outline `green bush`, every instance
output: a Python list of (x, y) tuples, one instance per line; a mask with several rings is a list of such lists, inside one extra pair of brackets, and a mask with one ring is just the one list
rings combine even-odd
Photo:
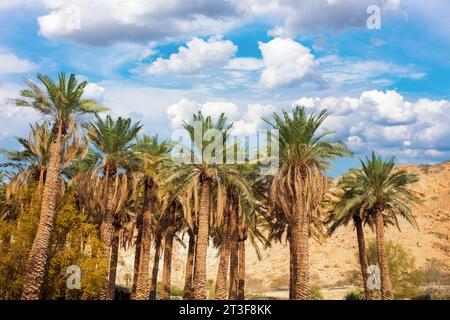
[(310, 290), (311, 294), (311, 299), (314, 300), (323, 300), (323, 296), (321, 292), (321, 289), (319, 285), (313, 284), (315, 285), (312, 285)]
[(351, 291), (346, 294), (345, 299), (346, 300), (365, 300), (364, 293), (358, 290), (354, 290), (356, 291)]
[[(426, 276), (425, 272), (415, 267), (415, 261), (410, 252), (399, 244), (388, 240), (386, 243), (386, 250), (390, 276), (391, 281), (395, 294), (395, 298), (401, 299), (421, 295), (422, 293), (420, 286), (426, 283)], [(374, 265), (378, 264), (376, 242), (373, 238), (369, 243), (367, 250), (367, 256), (369, 265)]]

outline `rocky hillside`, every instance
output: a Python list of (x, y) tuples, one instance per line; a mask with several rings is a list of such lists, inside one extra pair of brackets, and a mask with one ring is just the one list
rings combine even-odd
[[(410, 250), (415, 258), (417, 267), (424, 268), (434, 260), (442, 263), (443, 272), (450, 274), (450, 244), (449, 240), (450, 226), (450, 162), (437, 165), (404, 166), (407, 170), (420, 176), (420, 182), (415, 185), (414, 189), (424, 194), (424, 201), (413, 210), (419, 226), (418, 230), (405, 223), (401, 223), (402, 233), (395, 228), (387, 229), (386, 238), (399, 243), (404, 247)], [(325, 296), (330, 298), (341, 297), (337, 285), (343, 283), (351, 270), (359, 270), (355, 254), (357, 250), (357, 242), (354, 230), (350, 227), (339, 230), (332, 238), (320, 245), (311, 240), (310, 258), (312, 282), (319, 285), (323, 288), (336, 288), (335, 293)], [(263, 259), (259, 261), (254, 251), (249, 247), (246, 263), (248, 290), (254, 293), (262, 293), (276, 295), (279, 290), (287, 287), (289, 276), (289, 257), (288, 246), (281, 244), (273, 244), (272, 248), (262, 251)], [(119, 284), (129, 287), (131, 283), (134, 259), (133, 252), (122, 252), (119, 265)], [(173, 284), (182, 288), (184, 281), (183, 273), (187, 250), (177, 243), (175, 253), (173, 268)], [(215, 279), (217, 264), (217, 253), (212, 249), (209, 253), (208, 278)], [(375, 236), (368, 228), (365, 235), (369, 239)]]

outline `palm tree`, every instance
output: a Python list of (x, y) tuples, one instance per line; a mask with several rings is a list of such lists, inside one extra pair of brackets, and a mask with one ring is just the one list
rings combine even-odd
[[(122, 205), (127, 196), (117, 197), (119, 190), (126, 188), (127, 176), (123, 174), (120, 180), (119, 170), (129, 168), (129, 163), (132, 158), (131, 150), (134, 145), (133, 142), (142, 126), (138, 123), (133, 124), (130, 118), (126, 119), (120, 118), (114, 121), (109, 115), (104, 120), (97, 116), (95, 122), (89, 122), (86, 126), (89, 139), (92, 146), (97, 154), (99, 160), (95, 165), (93, 172), (93, 176), (97, 176), (98, 170), (102, 170), (104, 181), (103, 186), (104, 190), (102, 198), (104, 205), (104, 212), (101, 224), (101, 238), (105, 246), (105, 251), (104, 255), (110, 262), (110, 276), (114, 267), (111, 263), (111, 250), (113, 242), (114, 232), (114, 221), (115, 215), (120, 207), (118, 201), (122, 200)], [(102, 297), (104, 299), (113, 299), (113, 294), (112, 289), (115, 278), (107, 276), (108, 282)]]
[[(165, 225), (164, 238), (164, 249), (163, 272), (162, 283), (161, 281), (160, 298), (162, 300), (169, 300), (171, 291), (171, 284), (172, 262), (173, 244), (176, 233), (183, 227), (182, 211), (181, 209), (182, 207), (178, 197), (174, 197), (170, 202), (166, 211), (166, 215), (163, 216), (163, 224)], [(170, 192), (168, 196), (171, 197), (174, 192)]]
[(88, 85), (86, 81), (79, 83), (73, 73), (68, 77), (62, 72), (56, 83), (46, 75), (38, 74), (37, 78), (41, 83), (43, 87), (31, 80), (27, 81), (28, 88), (21, 91), (19, 98), (15, 99), (15, 104), (20, 107), (31, 107), (44, 115), (52, 118), (52, 140), (49, 153), (48, 164), (42, 196), (40, 219), (37, 232), (30, 252), (26, 275), (23, 285), (22, 300), (34, 300), (39, 299), (47, 261), (50, 240), (54, 225), (56, 207), (58, 200), (60, 186), (59, 179), (61, 171), (63, 147), (63, 140), (67, 133), (68, 128), (78, 115), (95, 113), (107, 110), (107, 108), (99, 106), (94, 100), (83, 98), (84, 88)]
[(352, 198), (348, 205), (349, 210), (360, 208), (369, 214), (375, 225), (376, 232), (377, 248), (381, 279), (381, 291), (382, 299), (394, 299), (394, 294), (390, 279), (385, 247), (384, 232), (384, 226), (388, 223), (394, 224), (398, 227), (398, 216), (402, 217), (416, 228), (417, 224), (412, 213), (412, 206), (420, 200), (419, 195), (408, 187), (418, 181), (418, 177), (402, 169), (396, 169), (395, 164), (395, 156), (384, 160), (373, 152), (371, 158), (366, 157), (365, 161), (361, 161), (362, 169), (353, 171), (352, 183), (354, 187)]
[(215, 292), (215, 299), (219, 300), (223, 300), (227, 299), (227, 277), (229, 266), (231, 243), (231, 213), (233, 209), (234, 204), (231, 193), (227, 193), (227, 206), (225, 212), (225, 216), (219, 230), (220, 243), (218, 244), (219, 248), (219, 263), (217, 273)]
[(183, 292), (183, 300), (189, 300), (193, 298), (193, 275), (195, 252), (196, 239), (196, 235), (194, 231), (193, 231), (188, 227), (187, 234), (188, 232), (189, 238), (188, 245), (188, 249), (185, 268), (185, 282)]
[(161, 255), (162, 243), (162, 232), (157, 232), (159, 233), (155, 234), (155, 239), (154, 244), (155, 250), (153, 262), (152, 273), (151, 281), (150, 285), (149, 300), (156, 300), (157, 281), (159, 270), (159, 264)]
[[(6, 162), (0, 164), (0, 167), (11, 168), (14, 172), (9, 182), (7, 190), (8, 197), (17, 193), (24, 188), (36, 187), (32, 201), (40, 201), (41, 193), (44, 185), (48, 164), (50, 152), (50, 148), (53, 140), (53, 134), (48, 122), (43, 122), (42, 124), (36, 123), (30, 126), (30, 131), (28, 139), (19, 137), (15, 138), (21, 148), (21, 151), (13, 150), (0, 150), (0, 152), (5, 158)], [(63, 184), (63, 177), (71, 179), (71, 167), (73, 162), (78, 159), (83, 160), (88, 151), (88, 147), (85, 138), (78, 133), (73, 125), (67, 135), (63, 140), (63, 147), (61, 169), (61, 184)]]
[(351, 172), (343, 176), (339, 182), (335, 194), (337, 200), (333, 199), (333, 211), (330, 217), (331, 224), (327, 232), (328, 237), (332, 235), (341, 226), (346, 226), (351, 222), (352, 222), (357, 234), (358, 250), (358, 254), (363, 282), (364, 292), (366, 300), (374, 300), (374, 292), (368, 286), (368, 272), (367, 274), (368, 262), (366, 252), (366, 248), (363, 225), (368, 219), (370, 217), (362, 207), (358, 207), (354, 205), (354, 201), (358, 201), (358, 196), (355, 191), (359, 187), (353, 170)]
[(272, 182), (270, 193), (270, 199), (273, 209), (275, 205), (281, 209), (287, 221), (290, 232), (289, 237), (293, 279), (293, 288), (292, 299), (310, 299), (309, 250), (310, 223), (319, 210), (320, 203), (327, 187), (327, 180), (322, 172), (330, 165), (329, 161), (337, 157), (348, 155), (347, 147), (339, 142), (327, 141), (323, 139), (333, 132), (327, 131), (320, 131), (321, 126), (329, 113), (325, 110), (308, 116), (304, 108), (296, 107), (291, 115), (283, 110), (283, 117), (273, 114), (273, 123), (265, 119), (269, 125), (278, 130), (280, 161), (280, 167)]
[(136, 162), (136, 170), (142, 174), (144, 187), (143, 208), (142, 212), (138, 217), (137, 227), (138, 231), (136, 244), (135, 263), (138, 263), (135, 267), (136, 290), (133, 294), (133, 299), (145, 300), (148, 299), (150, 290), (150, 275), (149, 270), (153, 212), (159, 209), (157, 196), (158, 190), (162, 183), (162, 174), (168, 161), (171, 148), (171, 144), (166, 141), (159, 142), (157, 136), (151, 137), (144, 135), (142, 138), (138, 137), (133, 151)]
[[(215, 193), (222, 196), (224, 186), (229, 185), (240, 190), (246, 197), (251, 198), (251, 194), (248, 186), (236, 166), (219, 164), (224, 162), (224, 158), (220, 159), (219, 149), (210, 157), (204, 156), (204, 152), (210, 142), (203, 138), (203, 134), (211, 129), (220, 133), (223, 142), (225, 143), (232, 125), (227, 123), (227, 119), (222, 113), (215, 123), (210, 116), (205, 118), (201, 112), (193, 116), (193, 124), (184, 123), (184, 127), (187, 131), (195, 148), (191, 152), (195, 159), (194, 164), (174, 166), (173, 172), (168, 179), (168, 183), (172, 183), (182, 188), (179, 189), (191, 195), (197, 200), (194, 207), (198, 213), (197, 224), (198, 222), (198, 228), (195, 258), (195, 264), (193, 280), (193, 298), (196, 300), (204, 300), (207, 296), (206, 257), (209, 235), (209, 220), (212, 209), (211, 195)], [(217, 197), (218, 204), (216, 214), (218, 216), (223, 216), (223, 210), (222, 199)], [(200, 134), (201, 140), (197, 139), (197, 134)], [(195, 157), (200, 153), (201, 157)]]

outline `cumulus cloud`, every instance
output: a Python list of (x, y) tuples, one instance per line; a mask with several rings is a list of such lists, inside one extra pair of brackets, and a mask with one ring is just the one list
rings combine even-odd
[(0, 74), (5, 74), (22, 73), (31, 71), (36, 68), (36, 65), (28, 60), (17, 57), (16, 55), (5, 48), (0, 48), (0, 62), (1, 60), (0, 69)]
[(172, 53), (168, 59), (158, 58), (146, 68), (146, 72), (150, 74), (190, 74), (205, 69), (216, 67), (222, 67), (227, 65), (229, 61), (237, 52), (237, 47), (229, 40), (224, 40), (219, 37), (211, 37), (206, 41), (195, 37), (184, 46), (179, 48), (177, 53)]
[(97, 103), (102, 103), (105, 90), (105, 88), (95, 83), (88, 83), (86, 87), (84, 89), (84, 95), (83, 93), (84, 98), (89, 99), (93, 99), (97, 101)]
[(275, 107), (271, 105), (253, 104), (249, 104), (246, 110), (241, 119), (234, 122), (233, 131), (234, 135), (250, 135), (255, 134), (256, 130), (260, 129), (266, 125), (261, 118), (270, 118), (271, 114), (276, 111)]
[(193, 114), (201, 111), (204, 115), (211, 116), (215, 121), (223, 113), (227, 116), (228, 120), (234, 123), (232, 133), (236, 135), (248, 135), (255, 134), (257, 129), (263, 128), (264, 124), (262, 118), (264, 117), (268, 117), (277, 110), (273, 105), (250, 104), (241, 107), (232, 102), (215, 101), (211, 101), (203, 103), (199, 103), (195, 101), (184, 98), (178, 102), (169, 106), (167, 109), (167, 115), (173, 129), (181, 128), (183, 121), (191, 121)]
[(260, 82), (264, 87), (271, 88), (296, 84), (306, 82), (320, 83), (322, 79), (319, 70), (319, 65), (314, 56), (308, 48), (289, 38), (281, 38), (277, 37), (267, 43), (259, 42), (259, 48), (262, 55), (264, 66), (261, 76)]
[[(403, 160), (422, 159), (428, 161), (443, 161), (450, 153), (450, 101), (440, 100), (420, 99), (416, 101), (409, 101), (396, 91), (378, 91), (374, 90), (362, 92), (358, 97), (303, 97), (293, 102), (291, 106), (304, 106), (308, 113), (326, 108), (330, 113), (321, 130), (332, 130), (336, 133), (333, 137), (346, 143), (355, 154), (362, 154), (375, 150), (383, 155), (397, 155)], [(242, 105), (229, 102), (213, 102), (199, 103), (193, 100), (182, 99), (168, 107), (167, 114), (173, 129), (180, 128), (183, 120), (187, 121), (191, 120), (192, 114), (200, 111), (216, 119), (223, 111), (234, 124), (233, 134), (240, 135), (252, 135), (259, 129), (268, 127), (262, 118), (270, 119), (273, 112), (280, 112), (281, 108), (268, 104), (250, 104)]]
[(18, 97), (21, 87), (14, 84), (7, 83), (0, 85), (0, 119), (2, 119), (2, 125), (0, 129), (0, 148), (6, 148), (5, 139), (14, 136), (26, 136), (28, 133), (28, 124), (38, 121), (41, 117), (37, 112), (30, 108), (18, 107), (11, 102), (11, 99)]
[(400, 10), (400, 0), (382, 0), (374, 2), (373, 0), (266, 0), (244, 0), (241, 6), (245, 6), (251, 12), (256, 15), (269, 17), (269, 19), (277, 16), (281, 23), (275, 23), (275, 27), (268, 33), (273, 36), (288, 36), (292, 37), (309, 32), (316, 32), (326, 30), (336, 32), (351, 27), (365, 27), (368, 16), (367, 11), (368, 6), (375, 4), (379, 5), (385, 14)]
[(180, 128), (184, 120), (185, 121), (189, 121), (192, 119), (192, 115), (200, 111), (206, 116), (210, 116), (214, 119), (217, 119), (223, 112), (230, 121), (237, 119), (240, 115), (239, 109), (237, 105), (231, 102), (215, 101), (210, 101), (202, 104), (195, 101), (184, 98), (178, 102), (169, 106), (167, 109), (167, 114), (171, 123), (172, 129)]
[[(109, 44), (115, 42), (136, 42), (165, 41), (169, 39), (184, 39), (215, 34), (223, 34), (256, 19), (264, 19), (272, 27), (271, 36), (296, 36), (300, 34), (325, 30), (337, 31), (350, 27), (365, 27), (368, 16), (366, 12), (367, 7), (374, 4), (373, 0), (218, 0), (214, 1), (204, 0), (173, 0), (169, 1), (161, 0), (144, 1), (138, 0), (119, 1), (101, 0), (92, 1), (78, 0), (33, 0), (33, 3), (41, 2), (48, 13), (38, 18), (40, 33), (47, 38), (63, 37), (74, 41), (96, 46)], [(383, 14), (398, 11), (401, 6), (400, 0), (378, 0), (375, 4), (380, 4), (383, 10)], [(13, 1), (0, 2), (0, 7), (11, 8)], [(72, 19), (79, 14), (79, 21)]]
[(362, 92), (358, 98), (344, 97), (311, 98), (305, 97), (297, 100), (294, 104), (303, 106), (310, 111), (316, 111), (323, 108), (328, 108), (330, 115), (323, 125), (327, 129), (334, 130), (338, 138), (348, 143), (351, 149), (356, 152), (364, 152), (374, 149), (401, 155), (408, 158), (439, 158), (450, 151), (450, 128), (448, 124), (450, 120), (450, 101), (440, 100), (420, 99), (416, 101), (408, 101), (396, 91), (389, 91), (383, 92), (374, 90)]
[(119, 1), (103, 0), (92, 1), (78, 0), (47, 0), (43, 1), (49, 13), (38, 18), (41, 35), (49, 38), (62, 37), (75, 41), (91, 45), (105, 45), (116, 42), (137, 42), (164, 41), (170, 39), (184, 39), (189, 37), (224, 33), (239, 24), (242, 15), (238, 9), (232, 2), (225, 0), (212, 1), (202, 0), (187, 1), (183, 0), (173, 0), (169, 1), (161, 0), (144, 1), (138, 0)]

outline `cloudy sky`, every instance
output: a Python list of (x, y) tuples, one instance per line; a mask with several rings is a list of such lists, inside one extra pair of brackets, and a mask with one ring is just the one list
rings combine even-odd
[[(304, 106), (311, 111), (326, 107), (332, 113), (324, 126), (336, 132), (334, 137), (346, 142), (355, 154), (354, 158), (339, 160), (336, 164), (334, 175), (358, 164), (358, 158), (373, 150), (385, 155), (396, 155), (402, 163), (432, 163), (450, 160), (450, 3), (445, 0), (153, 0), (0, 0), (0, 148), (15, 148), (14, 136), (27, 134), (29, 123), (42, 120), (34, 111), (19, 109), (8, 103), (7, 98), (14, 98), (26, 79), (34, 77), (39, 71), (55, 77), (59, 71), (73, 72), (91, 83), (85, 94), (110, 107), (112, 115), (130, 117), (145, 123), (145, 132), (166, 137), (194, 112), (200, 110), (215, 117), (223, 111), (235, 123), (235, 134), (250, 134), (264, 125), (260, 118), (296, 105)], [(366, 10), (373, 5), (381, 9), (381, 29), (367, 28), (372, 12)]]

